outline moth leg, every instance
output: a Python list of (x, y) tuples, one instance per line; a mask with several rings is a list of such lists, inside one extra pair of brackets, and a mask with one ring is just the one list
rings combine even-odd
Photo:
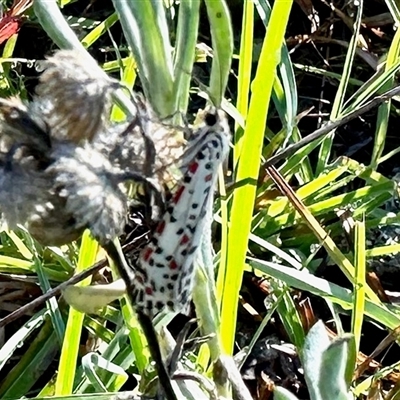
[[(154, 219), (158, 220), (165, 210), (165, 200), (161, 188), (156, 186), (153, 179), (154, 175), (154, 169), (156, 158), (156, 150), (153, 140), (149, 135), (145, 128), (143, 127), (142, 120), (146, 116), (142, 116), (146, 111), (146, 106), (141, 99), (136, 102), (138, 113), (125, 129), (122, 135), (126, 135), (127, 134), (136, 127), (138, 127), (144, 142), (145, 156), (145, 160), (142, 167), (142, 174), (141, 178), (138, 173), (130, 173), (136, 178), (130, 178), (144, 184), (143, 185), (144, 191), (142, 202), (146, 208), (146, 219), (151, 223)], [(156, 218), (153, 218), (153, 207), (157, 208)]]
[(182, 355), (184, 348), (185, 342), (189, 333), (191, 327), (197, 320), (193, 318), (187, 322), (179, 333), (177, 338), (175, 347), (173, 351), (168, 360), (168, 372), (172, 377), (177, 368), (178, 362)]

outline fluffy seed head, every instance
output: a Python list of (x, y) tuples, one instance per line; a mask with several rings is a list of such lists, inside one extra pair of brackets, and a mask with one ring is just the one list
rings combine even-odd
[(122, 234), (127, 213), (127, 199), (119, 184), (117, 171), (104, 156), (89, 145), (83, 146), (62, 146), (53, 153), (55, 161), (48, 169), (49, 173), (53, 174), (55, 187), (60, 197), (65, 199), (65, 211), (74, 217), (77, 228), (89, 228), (93, 236), (102, 244)]
[(41, 76), (36, 90), (38, 97), (35, 101), (48, 123), (52, 136), (60, 140), (67, 140), (78, 143), (84, 140), (92, 140), (96, 133), (105, 126), (111, 106), (110, 97), (111, 91), (119, 87), (118, 83), (107, 76), (94, 60), (79, 52), (70, 50), (62, 50), (46, 60), (43, 64), (45, 69)]

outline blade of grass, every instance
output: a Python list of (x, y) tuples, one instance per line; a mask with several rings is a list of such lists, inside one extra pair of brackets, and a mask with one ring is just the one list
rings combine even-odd
[[(283, 281), (290, 286), (306, 291), (321, 297), (330, 299), (334, 303), (338, 304), (346, 310), (351, 310), (353, 306), (353, 293), (349, 290), (320, 278), (314, 276), (304, 269), (300, 271), (278, 264), (249, 257), (248, 258), (252, 267), (256, 268), (265, 273)], [(365, 315), (371, 318), (380, 324), (382, 324), (389, 329), (396, 329), (400, 324), (400, 317), (396, 313), (391, 311), (382, 303), (378, 304), (366, 298), (365, 305)]]
[(365, 308), (366, 269), (366, 262), (365, 245), (366, 241), (365, 232), (365, 225), (364, 221), (356, 221), (354, 229), (354, 248), (355, 252), (354, 256), (355, 266), (355, 278), (353, 288), (354, 295), (352, 312), (351, 333), (354, 335), (353, 342), (349, 344), (348, 363), (347, 361), (346, 375), (347, 381), (349, 384), (352, 380), (360, 345)]
[[(56, 395), (65, 395), (72, 394), (78, 353), (83, 322), (84, 314), (72, 308), (70, 308), (60, 359), (59, 366), (55, 388)], [(95, 263), (98, 249), (98, 245), (96, 241), (90, 237), (89, 231), (85, 231), (82, 237), (82, 239), (76, 271), (77, 274)], [(79, 285), (84, 286), (90, 283), (90, 277), (82, 281)]]
[(397, 0), (385, 0), (385, 2), (398, 28), (400, 25), (400, 10), (397, 2), (395, 1)]
[(33, 339), (29, 347), (23, 354), (17, 365), (10, 371), (6, 374), (5, 379), (1, 381), (0, 396), (3, 399), (19, 399), (25, 397), (28, 392), (38, 383), (38, 379), (50, 366), (53, 362), (58, 352), (59, 346), (51, 321), (49, 320), (43, 324), (43, 326)]
[[(356, 51), (359, 38), (359, 34), (361, 25), (363, 9), (363, 0), (359, 0), (356, 5), (354, 2), (354, 7), (357, 7), (357, 12), (354, 23), (353, 29), (353, 34), (349, 44), (349, 47), (347, 52), (342, 75), (332, 108), (330, 116), (330, 120), (333, 121), (339, 118), (342, 112), (344, 101), (348, 86), (352, 68), (354, 64)], [(319, 152), (316, 173), (317, 176), (325, 169), (329, 161), (334, 136), (333, 132), (326, 137), (322, 143)]]
[[(241, 39), (239, 55), (238, 86), (238, 91), (236, 105), (238, 111), (245, 120), (247, 117), (248, 107), (250, 88), (252, 60), (254, 28), (254, 3), (250, 0), (245, 0), (243, 5), (244, 9), (242, 21)], [(236, 166), (238, 161), (241, 150), (244, 132), (242, 127), (235, 121), (234, 148), (233, 158), (234, 157), (233, 165)]]
[[(379, 71), (371, 78), (355, 93), (346, 101), (345, 108), (341, 114), (341, 118), (344, 118), (348, 115), (357, 111), (361, 107), (367, 103), (372, 97), (377, 95), (386, 84), (392, 80), (394, 75), (397, 73), (400, 68), (400, 59), (397, 59), (395, 64), (394, 64), (386, 70), (383, 73)], [(386, 101), (393, 96), (389, 96), (384, 100)], [(397, 87), (393, 89), (395, 91)]]
[[(277, 68), (278, 73), (274, 82), (272, 94), (272, 99), (281, 120), (283, 127), (280, 132), (271, 139), (269, 137), (271, 147), (275, 146), (272, 143), (276, 141), (277, 144), (284, 146), (291, 140), (295, 142), (299, 141), (301, 138), (300, 132), (297, 128), (298, 97), (297, 90), (297, 85), (293, 67), (287, 46), (284, 43), (282, 47), (281, 62)], [(265, 27), (267, 28), (271, 12), (271, 8), (268, 2), (262, 1), (255, 4), (259, 15)], [(304, 181), (309, 181), (313, 175), (309, 160), (306, 157), (299, 165), (299, 171)], [(267, 151), (265, 153), (269, 158), (272, 154)], [(279, 137), (283, 135), (283, 140)]]
[[(391, 99), (379, 106), (378, 110), (377, 121), (374, 138), (374, 143), (373, 152), (371, 158), (371, 167), (376, 169), (383, 152), (386, 140), (387, 131), (390, 113), (391, 103)], [(385, 71), (387, 71), (395, 64), (399, 57), (400, 53), (400, 30), (397, 29), (388, 52), (387, 59), (385, 67)], [(393, 85), (394, 81), (394, 76), (382, 88), (383, 91), (390, 89)]]
[[(334, 262), (338, 265), (349, 281), (353, 283), (355, 274), (354, 267), (348, 259), (343, 254), (336, 245), (335, 243), (321, 226), (311, 213), (297, 197), (293, 191), (276, 170), (274, 167), (268, 167), (268, 171), (271, 177), (282, 192), (289, 198), (296, 210), (301, 216), (323, 245)], [(381, 303), (378, 297), (369, 286), (366, 285), (366, 293), (370, 300), (379, 304)]]
[(139, 74), (146, 98), (160, 117), (164, 117), (172, 115), (176, 111), (174, 108), (176, 104), (173, 83), (173, 65), (171, 51), (171, 46), (163, 2), (157, 1), (125, 1), (113, 0), (114, 6), (118, 14), (120, 22), (124, 32), (125, 37), (133, 53), (135, 60), (139, 67)]
[(233, 34), (231, 20), (229, 10), (225, 0), (205, 0), (208, 18), (210, 25), (212, 41), (213, 57), (209, 88), (209, 96), (212, 101), (214, 106), (220, 107), (226, 89), (231, 65), (233, 50)]
[(0, 349), (0, 371), (13, 354), (16, 349), (21, 346), (21, 345), (32, 333), (36, 329), (43, 323), (44, 319), (44, 314), (49, 312), (42, 310), (35, 315), (27, 322), (16, 332), (12, 335)]
[(282, 296), (281, 301), (280, 300), (277, 307), (277, 311), (280, 316), (282, 323), (291, 343), (295, 345), (297, 349), (301, 349), (303, 346), (305, 340), (306, 334), (304, 330), (302, 322), (301, 317), (290, 292), (287, 286), (280, 281), (279, 287), (276, 282), (271, 282), (275, 294), (276, 291), (276, 295)]
[[(132, 54), (130, 54), (126, 61), (123, 71), (121, 82), (126, 88), (132, 89), (135, 83), (137, 75), (135, 69), (136, 64)], [(112, 109), (111, 116), (111, 121), (121, 121), (125, 119), (126, 115), (121, 108), (116, 105), (114, 105)]]
[(200, 2), (196, 0), (186, 0), (180, 3), (175, 47), (174, 62), (174, 93), (176, 93), (176, 99), (177, 103), (175, 109), (178, 111), (177, 116), (181, 119), (187, 112), (190, 84), (193, 66), (195, 58), (196, 43), (198, 34), (199, 16), (199, 10)]
[(280, 61), (281, 50), (292, 1), (277, 0), (273, 8), (270, 21), (262, 48), (255, 79), (253, 85), (248, 117), (241, 151), (236, 173), (236, 183), (246, 179), (248, 183), (234, 191), (230, 218), (231, 226), (229, 230), (228, 242), (227, 271), (225, 281), (222, 305), (221, 332), (224, 347), (228, 355), (232, 353), (236, 326), (237, 304), (238, 295), (240, 287), (250, 231), (256, 190), (256, 183), (259, 171), (266, 118), (277, 66)]
[(116, 12), (114, 12), (101, 23), (89, 32), (81, 41), (81, 42), (85, 49), (87, 49), (91, 46), (118, 21), (118, 16)]

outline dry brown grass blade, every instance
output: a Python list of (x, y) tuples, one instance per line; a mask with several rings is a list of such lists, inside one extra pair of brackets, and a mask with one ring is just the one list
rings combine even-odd
[[(352, 284), (353, 283), (354, 267), (351, 263), (339, 249), (329, 235), (323, 228), (300, 199), (297, 196), (293, 190), (274, 166), (267, 166), (266, 169), (272, 179), (279, 189), (289, 200), (298, 213), (300, 214), (304, 221), (320, 241), (332, 259), (339, 267)], [(379, 297), (375, 293), (368, 285), (366, 291), (367, 296), (374, 302), (378, 304), (380, 303)]]
[(388, 334), (379, 344), (375, 349), (361, 364), (357, 366), (353, 376), (354, 379), (358, 379), (364, 372), (364, 371), (370, 367), (371, 362), (400, 337), (400, 327), (398, 327)]

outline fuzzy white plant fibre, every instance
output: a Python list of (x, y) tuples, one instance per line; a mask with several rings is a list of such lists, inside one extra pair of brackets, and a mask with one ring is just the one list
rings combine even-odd
[[(120, 87), (118, 82), (107, 76), (95, 62), (74, 51), (61, 50), (43, 63), (44, 71), (41, 76), (36, 95), (31, 102), (23, 102), (18, 98), (0, 99), (0, 208), (5, 220), (11, 228), (21, 223), (43, 245), (62, 245), (78, 238), (85, 228), (89, 228), (96, 239), (102, 244), (120, 235), (123, 231), (129, 202), (123, 184), (130, 177), (156, 180), (155, 187), (161, 187), (166, 175), (167, 167), (182, 155), (182, 144), (177, 138), (176, 132), (157, 120), (149, 105), (137, 96), (137, 114), (124, 123), (114, 124), (109, 122), (112, 92)], [(150, 139), (154, 158), (149, 168), (149, 144), (144, 140), (143, 129)], [(155, 176), (148, 176), (149, 170)]]

